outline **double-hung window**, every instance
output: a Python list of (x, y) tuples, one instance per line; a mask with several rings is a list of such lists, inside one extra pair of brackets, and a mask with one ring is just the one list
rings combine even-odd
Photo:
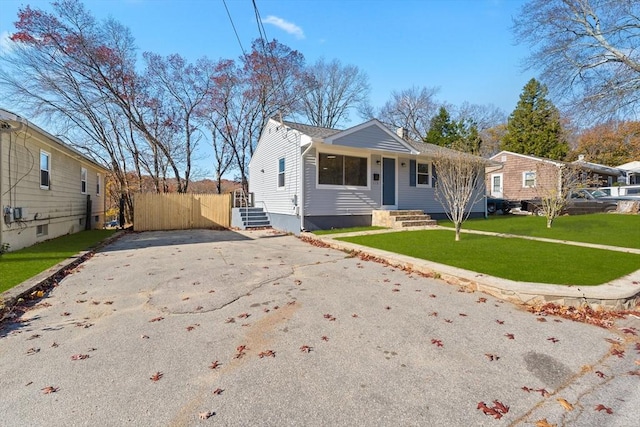
[(284, 158), (280, 158), (278, 164), (278, 187), (280, 188), (285, 186), (285, 160)]
[(87, 169), (85, 168), (81, 168), (81, 192), (82, 194), (86, 194), (87, 192)]
[(51, 157), (50, 153), (44, 151), (40, 151), (40, 188), (48, 190), (50, 187), (50, 157)]
[(523, 187), (526, 188), (531, 188), (535, 187), (536, 176), (536, 172), (534, 171), (526, 171), (524, 172), (523, 173)]
[(426, 163), (416, 162), (416, 178), (418, 186), (424, 186), (429, 187), (431, 186), (430, 173), (430, 164)]
[(318, 185), (366, 187), (368, 184), (367, 180), (368, 174), (368, 159), (365, 157), (359, 157), (326, 153), (320, 153), (318, 159)]

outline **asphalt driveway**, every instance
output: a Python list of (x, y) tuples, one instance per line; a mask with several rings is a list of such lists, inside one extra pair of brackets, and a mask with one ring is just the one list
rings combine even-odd
[[(544, 419), (556, 425), (636, 426), (640, 401), (640, 320), (630, 316), (609, 330), (553, 317), (540, 317), (481, 293), (467, 293), (440, 281), (356, 258), (340, 251), (310, 245), (294, 237), (267, 232), (195, 231), (129, 233), (103, 249), (72, 273), (22, 317), (0, 325), (0, 426), (100, 425), (182, 426), (199, 425), (245, 426), (250, 425), (405, 426), (533, 425)], [(489, 416), (477, 407), (484, 401)]]

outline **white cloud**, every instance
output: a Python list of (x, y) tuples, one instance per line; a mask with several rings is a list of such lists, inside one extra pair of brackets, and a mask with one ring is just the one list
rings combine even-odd
[(303, 30), (298, 26), (294, 24), (276, 16), (270, 15), (265, 19), (263, 19), (263, 23), (271, 24), (285, 31), (290, 34), (294, 35), (296, 38), (301, 39), (305, 38)]

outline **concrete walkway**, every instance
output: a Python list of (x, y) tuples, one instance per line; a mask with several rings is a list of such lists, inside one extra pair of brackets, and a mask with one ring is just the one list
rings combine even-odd
[[(450, 266), (338, 240), (337, 238), (363, 235), (420, 230), (451, 230), (451, 228), (439, 226), (417, 227), (401, 231), (388, 229), (323, 235), (315, 235), (311, 233), (303, 233), (304, 237), (321, 241), (331, 247), (342, 250), (359, 252), (374, 257), (391, 265), (408, 269), (443, 279), (448, 283), (488, 293), (502, 299), (517, 303), (532, 304), (550, 302), (570, 306), (580, 306), (587, 304), (594, 308), (601, 307), (611, 309), (633, 309), (640, 303), (640, 269), (628, 275), (598, 286), (570, 286), (508, 280)], [(640, 250), (636, 249), (569, 241), (463, 229), (463, 233), (490, 235), (506, 238), (517, 238), (622, 252), (640, 254)]]

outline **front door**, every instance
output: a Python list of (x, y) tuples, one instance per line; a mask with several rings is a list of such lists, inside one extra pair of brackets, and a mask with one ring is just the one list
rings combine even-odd
[(382, 158), (383, 165), (382, 170), (382, 206), (394, 209), (397, 207), (396, 200), (396, 159), (392, 158)]
[(491, 177), (491, 196), (495, 197), (496, 198), (503, 198), (503, 175), (504, 174), (501, 173), (497, 174), (492, 174)]

